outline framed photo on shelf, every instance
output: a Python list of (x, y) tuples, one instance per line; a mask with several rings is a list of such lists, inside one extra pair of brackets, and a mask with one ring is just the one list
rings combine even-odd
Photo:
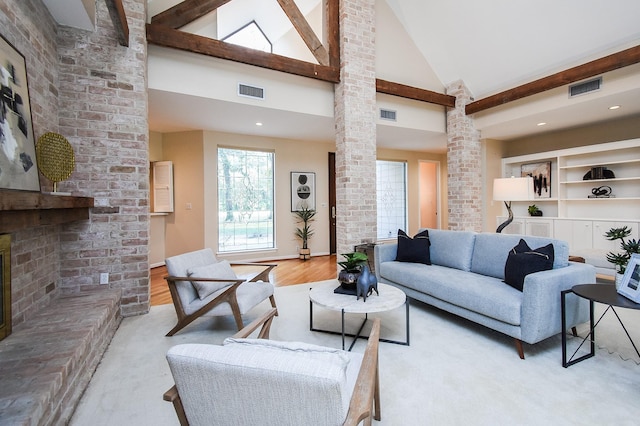
[(0, 37), (0, 83), (1, 87), (0, 106), (0, 188), (33, 191), (40, 191), (39, 175), (36, 158), (35, 141), (33, 130), (25, 58), (20, 52), (3, 37)]
[(316, 209), (315, 202), (316, 193), (315, 186), (315, 173), (311, 172), (291, 172), (291, 212), (299, 211), (304, 208), (314, 210)]
[(551, 164), (550, 160), (545, 162), (541, 162), (525, 164), (521, 164), (521, 177), (532, 177), (533, 181), (534, 199), (547, 198), (551, 198)]
[(640, 290), (639, 286), (640, 276), (640, 254), (632, 254), (617, 292), (622, 295), (635, 302), (636, 303), (640, 303)]

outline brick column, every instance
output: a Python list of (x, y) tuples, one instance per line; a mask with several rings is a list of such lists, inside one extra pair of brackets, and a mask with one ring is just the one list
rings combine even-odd
[(129, 47), (120, 46), (105, 1), (96, 2), (96, 30), (91, 32), (60, 26), (58, 34), (58, 50), (60, 75), (59, 96), (59, 128), (74, 147), (76, 158), (76, 170), (69, 180), (60, 184), (61, 190), (94, 197), (96, 207), (91, 210), (91, 221), (71, 224), (61, 232), (62, 259), (61, 264), (62, 289), (66, 292), (74, 292), (99, 285), (99, 273), (110, 273), (109, 286), (122, 289), (121, 311), (124, 316), (145, 313), (149, 311), (149, 266), (148, 262), (149, 204), (148, 118), (147, 101), (146, 0), (123, 0), (130, 33)]
[(362, 242), (375, 240), (377, 229), (376, 190), (376, 122), (375, 53), (375, 0), (340, 0), (340, 19), (341, 81), (335, 88), (336, 156), (336, 169), (337, 251), (339, 259), (340, 254), (353, 251), (353, 246)]
[(482, 194), (481, 151), (480, 132), (475, 129), (473, 119), (465, 114), (465, 107), (472, 99), (471, 94), (462, 81), (456, 81), (447, 86), (447, 94), (457, 97), (455, 109), (449, 109), (447, 113), (447, 131), (448, 135), (447, 144), (448, 192), (449, 229), (482, 231)]

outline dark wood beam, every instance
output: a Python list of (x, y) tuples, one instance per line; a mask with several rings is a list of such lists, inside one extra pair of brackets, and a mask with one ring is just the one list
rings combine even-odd
[(120, 45), (128, 47), (129, 45), (129, 29), (123, 4), (121, 0), (106, 0), (106, 4), (108, 8), (110, 16), (117, 34)]
[(428, 90), (391, 82), (379, 79), (376, 79), (376, 91), (378, 92), (401, 97), (435, 104), (453, 108), (455, 105), (456, 98), (454, 96), (443, 94)]
[(153, 24), (164, 25), (174, 29), (180, 28), (185, 25), (215, 10), (221, 6), (229, 2), (231, 0), (186, 0), (152, 17), (151, 22)]
[(319, 65), (282, 56), (251, 49), (180, 31), (161, 25), (147, 24), (147, 42), (152, 44), (234, 61), (256, 66), (334, 83), (339, 82), (339, 68), (335, 67)]
[(482, 111), (513, 101), (572, 83), (591, 77), (608, 72), (640, 62), (640, 46), (636, 46), (604, 57), (534, 81), (500, 93), (478, 100), (467, 105), (465, 110), (467, 115)]
[(317, 61), (322, 65), (329, 65), (329, 56), (327, 51), (320, 41), (307, 21), (293, 0), (277, 0), (279, 4), (291, 22), (294, 27), (314, 56)]
[(340, 67), (340, 42), (339, 19), (339, 0), (325, 0), (325, 9), (324, 22), (326, 33), (326, 43), (328, 47), (329, 59), (329, 65), (338, 68)]

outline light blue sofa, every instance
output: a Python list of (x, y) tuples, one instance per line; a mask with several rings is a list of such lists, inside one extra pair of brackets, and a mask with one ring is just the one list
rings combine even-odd
[[(396, 261), (397, 244), (380, 244), (375, 246), (375, 271), (378, 282), (390, 284), (402, 289), (408, 296), (470, 320), (515, 338), (516, 345), (520, 358), (524, 359), (522, 342), (533, 344), (561, 332), (561, 317), (560, 292), (578, 284), (595, 283), (595, 268), (591, 265), (568, 261), (568, 244), (563, 241), (530, 236), (429, 229), (431, 265)], [(532, 249), (553, 243), (555, 255), (553, 269), (526, 275), (522, 292), (504, 283), (504, 270), (509, 250), (518, 244), (522, 237)], [(568, 293), (566, 301), (568, 326), (573, 327), (590, 319), (588, 301)]]

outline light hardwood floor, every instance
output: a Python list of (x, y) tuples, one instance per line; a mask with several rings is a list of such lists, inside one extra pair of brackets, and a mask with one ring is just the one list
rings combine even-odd
[[(276, 264), (279, 265), (271, 271), (270, 280), (275, 286), (285, 286), (332, 279), (337, 277), (336, 255), (312, 257), (305, 261), (297, 259), (293, 259), (265, 262), (263, 263)], [(163, 266), (150, 269), (151, 285), (151, 306), (172, 303), (171, 296), (164, 278), (167, 274), (166, 268)]]

